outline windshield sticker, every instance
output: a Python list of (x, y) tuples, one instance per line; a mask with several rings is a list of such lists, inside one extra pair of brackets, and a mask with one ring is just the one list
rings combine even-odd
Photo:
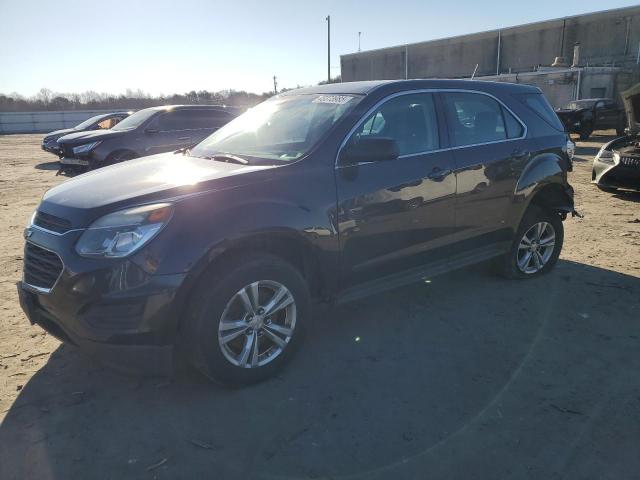
[(330, 104), (343, 105), (353, 99), (353, 96), (341, 95), (321, 95), (314, 99), (312, 103), (321, 103)]

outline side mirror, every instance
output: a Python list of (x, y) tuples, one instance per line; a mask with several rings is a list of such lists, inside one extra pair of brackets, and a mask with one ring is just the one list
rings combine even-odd
[(399, 152), (397, 143), (394, 139), (386, 137), (362, 137), (356, 142), (346, 147), (341, 151), (339, 159), (340, 164), (345, 165), (350, 165), (362, 162), (373, 162), (394, 160), (398, 158)]

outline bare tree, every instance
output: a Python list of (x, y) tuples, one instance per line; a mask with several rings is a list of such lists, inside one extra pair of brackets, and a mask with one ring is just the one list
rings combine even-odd
[(42, 87), (39, 91), (36, 96), (36, 99), (40, 101), (46, 106), (49, 104), (53, 93), (50, 89)]
[(224, 104), (232, 106), (250, 107), (272, 96), (273, 92), (258, 94), (243, 91), (227, 90), (212, 92), (206, 90), (192, 91), (182, 94), (152, 96), (140, 89), (127, 89), (124, 94), (114, 95), (90, 90), (82, 93), (56, 93), (46, 88), (42, 88), (36, 95), (30, 98), (26, 98), (14, 92), (8, 95), (0, 94), (0, 111), (76, 110), (88, 109), (107, 110), (135, 110), (154, 106), (172, 104)]

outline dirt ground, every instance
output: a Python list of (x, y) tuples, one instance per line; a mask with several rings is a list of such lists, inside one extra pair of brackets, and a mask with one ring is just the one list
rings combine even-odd
[(577, 193), (576, 206), (585, 219), (567, 219), (564, 250), (556, 270), (546, 277), (526, 282), (511, 282), (492, 276), (484, 266), (458, 272), (339, 308), (320, 307), (303, 351), (279, 377), (254, 387), (231, 390), (212, 385), (185, 367), (172, 379), (135, 378), (114, 373), (27, 323), (18, 303), (15, 285), (21, 275), (24, 226), (45, 190), (66, 179), (55, 176), (54, 157), (39, 150), (40, 135), (0, 136), (0, 479), (98, 478), (394, 478), (465, 479), (514, 478), (547, 479), (639, 479), (640, 392), (640, 195), (602, 193), (590, 184), (591, 160), (606, 137), (600, 136), (579, 144), (571, 181)]

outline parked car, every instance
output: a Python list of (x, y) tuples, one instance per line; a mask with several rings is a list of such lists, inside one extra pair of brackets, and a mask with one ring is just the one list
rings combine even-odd
[(556, 110), (557, 114), (565, 126), (566, 130), (571, 133), (579, 134), (580, 140), (587, 140), (595, 130), (600, 130), (615, 129), (618, 135), (623, 135), (626, 123), (624, 109), (618, 106), (615, 100), (603, 98), (597, 98), (595, 99), (589, 99), (577, 100), (570, 102), (562, 108)]
[(44, 137), (42, 141), (41, 148), (46, 151), (60, 156), (61, 150), (56, 140), (68, 134), (89, 131), (110, 129), (122, 120), (127, 117), (133, 112), (115, 112), (100, 115), (96, 115), (84, 121), (72, 128), (58, 130), (51, 132)]
[(73, 133), (60, 138), (58, 142), (62, 150), (61, 165), (80, 167), (90, 170), (132, 159), (153, 154), (172, 151), (196, 144), (235, 117), (238, 112), (234, 109), (222, 106), (185, 106), (176, 105), (149, 108), (138, 111), (109, 130)]
[(311, 318), (312, 300), (349, 301), (482, 261), (493, 260), (505, 276), (517, 279), (535, 278), (552, 270), (563, 246), (563, 218), (574, 212), (573, 191), (566, 178), (572, 166), (567, 133), (539, 89), (530, 86), (459, 80), (409, 80), (331, 84), (283, 93), (248, 111), (188, 151), (151, 156), (91, 172), (54, 187), (45, 194), (26, 231), (23, 280), (17, 287), (27, 317), (58, 337), (119, 364), (169, 371), (174, 352), (184, 352), (193, 364), (211, 378), (227, 383), (251, 383), (272, 375), (293, 355)]
[(634, 87), (622, 93), (626, 113), (628, 130), (626, 135), (604, 144), (594, 159), (592, 173), (592, 182), (605, 191), (614, 192), (619, 188), (640, 191), (640, 139), (639, 135), (640, 129), (640, 84), (636, 84)]

